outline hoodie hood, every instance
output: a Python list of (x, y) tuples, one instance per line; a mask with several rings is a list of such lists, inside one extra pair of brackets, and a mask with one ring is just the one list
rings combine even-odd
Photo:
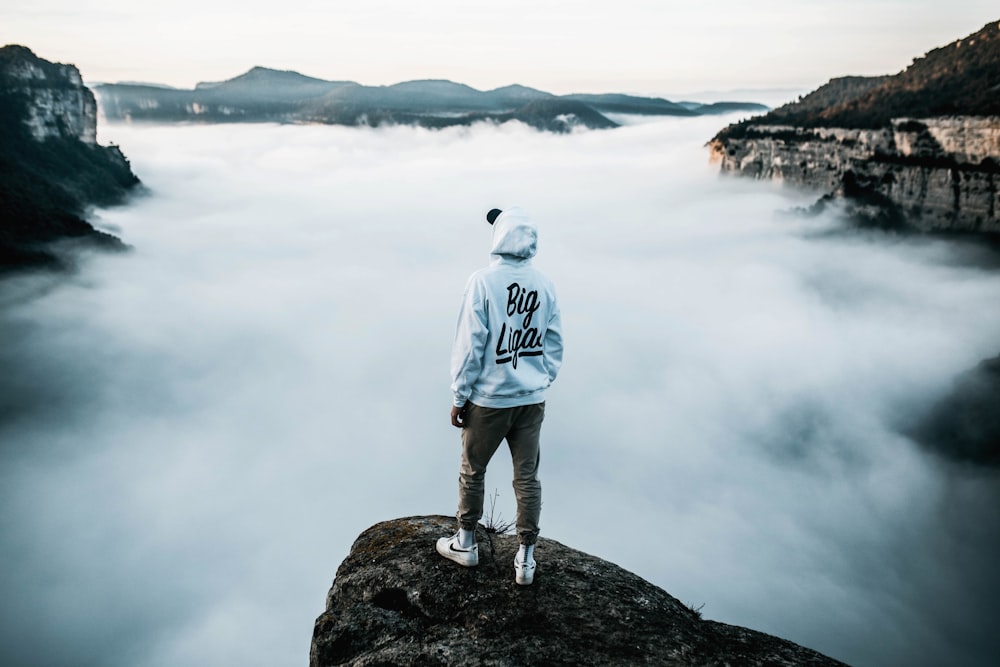
[(494, 221), (493, 228), (491, 255), (526, 260), (534, 256), (537, 248), (537, 227), (528, 215), (522, 209), (514, 207), (503, 211)]

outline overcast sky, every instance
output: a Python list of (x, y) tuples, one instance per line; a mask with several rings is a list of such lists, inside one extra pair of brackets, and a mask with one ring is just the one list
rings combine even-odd
[(896, 73), (925, 52), (973, 32), (1000, 16), (995, 0), (773, 0), (670, 3), (659, 0), (622, 0), (613, 3), (510, 0), (500, 3), (473, 3), (457, 0), (334, 2), (307, 0), (283, 3), (225, 0), (179, 0), (169, 3), (138, 3), (133, 0), (36, 0), (30, 3), (5, 0), (0, 5), (0, 44), (23, 43), (45, 59), (78, 64), (88, 82), (134, 80), (190, 87), (198, 81), (228, 79), (256, 65), (295, 70), (316, 77), (376, 85), (423, 78), (447, 78), (485, 89), (517, 82), (557, 93), (614, 91), (659, 94), (753, 88), (813, 89), (835, 75)]

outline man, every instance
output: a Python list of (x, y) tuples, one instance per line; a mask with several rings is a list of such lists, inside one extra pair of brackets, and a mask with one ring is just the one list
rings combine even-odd
[(536, 252), (537, 230), (531, 219), (520, 208), (490, 210), (486, 219), (493, 227), (490, 265), (472, 274), (467, 283), (451, 357), (453, 404), (450, 423), (462, 429), (462, 452), (459, 483), (458, 533), (437, 540), (437, 551), (443, 556), (467, 567), (478, 565), (478, 549), (474, 532), (483, 512), (485, 474), (488, 462), (505, 438), (512, 456), (514, 475), (513, 485), (517, 504), (516, 527), (520, 546), (514, 562), (516, 584), (531, 585), (536, 565), (534, 554), (541, 504), (541, 487), (537, 476), (539, 463), (539, 434), (544, 415), (545, 391), (556, 377), (562, 362), (563, 345), (559, 310), (553, 284), (530, 264)]

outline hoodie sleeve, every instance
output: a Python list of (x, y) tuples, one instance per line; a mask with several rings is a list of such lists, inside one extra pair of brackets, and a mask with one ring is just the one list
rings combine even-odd
[(543, 344), (543, 356), (550, 383), (555, 380), (562, 365), (563, 353), (563, 344), (561, 314), (557, 304), (553, 309), (548, 323)]
[(459, 315), (451, 357), (451, 373), (452, 379), (451, 390), (454, 396), (454, 405), (460, 407), (466, 404), (472, 389), (483, 369), (485, 350), (488, 334), (488, 317), (482, 284), (473, 277), (468, 282)]

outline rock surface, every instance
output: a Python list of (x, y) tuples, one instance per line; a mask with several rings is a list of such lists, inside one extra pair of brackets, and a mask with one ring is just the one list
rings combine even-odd
[(707, 620), (658, 587), (613, 564), (543, 537), (536, 547), (538, 566), (533, 586), (515, 585), (512, 563), (517, 547), (516, 536), (479, 533), (480, 565), (466, 569), (437, 555), (434, 541), (455, 531), (455, 519), (443, 516), (402, 518), (377, 524), (362, 533), (339, 568), (327, 600), (327, 609), (316, 620), (310, 654), (310, 666), (441, 665), (838, 665), (842, 663), (785, 640), (748, 629)]

